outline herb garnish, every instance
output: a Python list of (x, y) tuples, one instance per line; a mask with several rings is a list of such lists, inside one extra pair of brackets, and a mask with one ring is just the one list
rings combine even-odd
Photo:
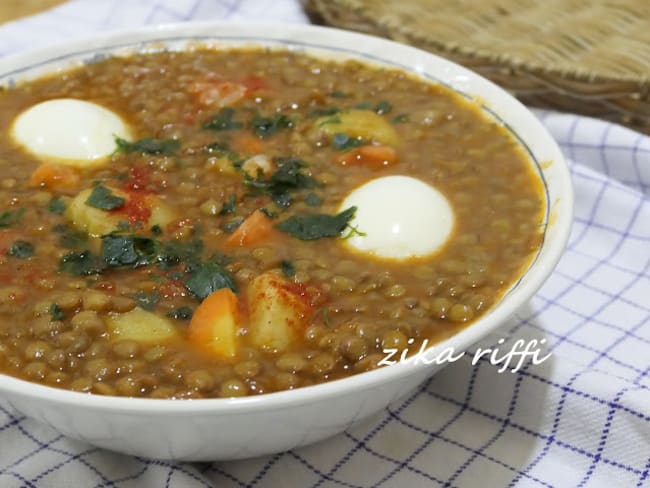
[(346, 151), (351, 149), (365, 144), (365, 142), (362, 138), (356, 137), (350, 137), (349, 135), (341, 133), (336, 133), (332, 139), (332, 147), (338, 150), (342, 151)]
[(61, 309), (56, 303), (52, 303), (49, 308), (48, 310), (50, 314), (53, 321), (60, 321), (64, 319), (65, 319), (65, 315), (63, 311)]
[(13, 257), (20, 259), (27, 259), (33, 256), (35, 252), (34, 247), (31, 243), (23, 240), (18, 240), (12, 244), (7, 252), (7, 255)]
[(161, 295), (157, 292), (148, 292), (140, 291), (133, 295), (133, 299), (135, 299), (138, 305), (142, 308), (149, 311), (154, 310), (161, 298)]
[(190, 307), (186, 306), (181, 306), (170, 311), (166, 316), (178, 320), (187, 320), (191, 319), (193, 315), (193, 311)]
[(0, 228), (4, 228), (9, 227), (17, 223), (25, 212), (25, 208), (20, 208), (14, 211), (5, 211), (0, 214)]
[(391, 111), (393, 107), (390, 103), (384, 100), (385, 101), (381, 101), (375, 106), (374, 110), (377, 114), (382, 115), (387, 113)]
[(316, 180), (302, 171), (307, 165), (304, 161), (298, 158), (274, 158), (274, 162), (278, 165), (278, 169), (267, 179), (260, 175), (255, 179), (244, 173), (244, 184), (254, 189), (257, 193), (261, 193), (270, 195), (276, 204), (281, 207), (287, 207), (291, 205), (292, 201), (290, 194), (291, 191), (316, 187)]
[(339, 237), (348, 225), (349, 221), (353, 218), (357, 208), (353, 206), (336, 215), (320, 214), (313, 214), (293, 216), (275, 225), (277, 229), (301, 240), (313, 240), (328, 237)]
[(102, 237), (102, 245), (101, 249), (103, 261), (109, 266), (114, 267), (126, 266), (137, 267), (151, 264), (158, 261), (160, 251), (158, 242), (153, 239), (141, 236), (129, 235), (108, 234)]
[(310, 192), (305, 198), (305, 202), (308, 206), (317, 207), (315, 206), (320, 206), (322, 203), (322, 198), (317, 194), (313, 192)]
[(194, 270), (190, 273), (189, 277), (184, 280), (184, 284), (193, 296), (201, 300), (205, 299), (209, 295), (218, 289), (229, 288), (234, 292), (239, 291), (233, 277), (228, 271), (219, 264), (215, 262), (209, 262), (202, 265), (196, 266)]
[(287, 116), (283, 114), (277, 114), (277, 113), (269, 117), (265, 117), (258, 115), (255, 116), (251, 122), (251, 127), (256, 135), (261, 138), (265, 138), (274, 134), (280, 130), (293, 127), (294, 125), (291, 119)]
[(282, 260), (280, 264), (281, 271), (282, 271), (284, 275), (288, 277), (292, 277), (294, 276), (296, 272), (295, 267), (290, 261), (286, 260)]
[(117, 152), (128, 154), (135, 152), (152, 155), (170, 155), (175, 153), (180, 147), (180, 142), (175, 139), (157, 139), (146, 137), (136, 141), (128, 141), (119, 137), (115, 137), (115, 141), (117, 146)]
[(84, 232), (72, 229), (65, 224), (57, 224), (52, 229), (53, 232), (60, 234), (59, 246), (69, 249), (76, 249), (83, 246), (88, 241), (88, 235)]
[(224, 108), (210, 119), (202, 124), (202, 128), (218, 131), (235, 130), (243, 127), (243, 123), (233, 120), (235, 112), (232, 108)]
[(222, 224), (220, 227), (224, 232), (228, 233), (232, 233), (243, 223), (244, 219), (243, 217), (235, 217), (235, 218), (227, 222)]
[(224, 215), (232, 213), (234, 213), (236, 209), (236, 195), (234, 194), (230, 194), (228, 198), (223, 204), (221, 211), (220, 210), (219, 215)]
[(330, 116), (339, 113), (341, 110), (337, 107), (320, 107), (314, 109), (309, 112), (308, 117), (312, 118), (315, 117)]
[(65, 212), (66, 206), (64, 202), (60, 196), (55, 196), (50, 202), (48, 206), (48, 211), (54, 214), (61, 215)]
[(125, 202), (124, 198), (114, 195), (111, 190), (101, 184), (97, 184), (93, 189), (86, 201), (86, 205), (105, 210), (113, 210), (122, 207)]
[(78, 252), (74, 252), (67, 254), (61, 258), (59, 270), (77, 276), (88, 276), (96, 274), (101, 274), (105, 268), (105, 264), (101, 258), (93, 254), (88, 250)]

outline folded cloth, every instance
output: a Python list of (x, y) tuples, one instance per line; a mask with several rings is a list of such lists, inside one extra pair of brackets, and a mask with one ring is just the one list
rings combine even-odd
[[(648, 374), (650, 362), (650, 138), (612, 124), (573, 115), (537, 111), (539, 117), (559, 143), (569, 161), (576, 193), (575, 221), (569, 247), (551, 278), (528, 305), (483, 344), (497, 344), (500, 338), (507, 339), (500, 349), (507, 350), (516, 340), (545, 339), (550, 358), (539, 365), (527, 365), (516, 373), (502, 372), (485, 358), (473, 365), (470, 355), (448, 366), (410, 396), (395, 403), (379, 415), (325, 442), (290, 452), (253, 460), (197, 464), (154, 461), (107, 452), (67, 438), (13, 411), (0, 398), (0, 486), (5, 487), (267, 487), (473, 487), (644, 486), (650, 484), (650, 395)], [(272, 3), (247, 0), (76, 0), (43, 14), (0, 26), (0, 55), (110, 29), (162, 22), (215, 19), (307, 22), (296, 0), (276, 0)]]

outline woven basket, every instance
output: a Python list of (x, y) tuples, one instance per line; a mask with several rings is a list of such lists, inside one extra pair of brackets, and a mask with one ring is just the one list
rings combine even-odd
[(573, 112), (607, 119), (650, 134), (650, 0), (338, 0), (302, 0), (308, 12), (316, 19), (332, 25), (387, 37), (431, 51), (468, 67), (508, 89), (527, 105)]

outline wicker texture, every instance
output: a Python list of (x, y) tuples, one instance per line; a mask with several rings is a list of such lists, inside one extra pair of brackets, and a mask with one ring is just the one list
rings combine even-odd
[(508, 89), (529, 105), (558, 109), (604, 118), (650, 133), (650, 0), (387, 0), (302, 0), (308, 11), (328, 24), (383, 36), (420, 47), (467, 66)]

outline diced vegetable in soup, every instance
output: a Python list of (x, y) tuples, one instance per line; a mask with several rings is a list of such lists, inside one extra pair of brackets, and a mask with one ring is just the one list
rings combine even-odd
[[(422, 342), (443, 340), (482, 316), (523, 273), (541, 244), (546, 200), (534, 165), (505, 129), (484, 115), (478, 106), (446, 89), (400, 71), (354, 62), (332, 62), (283, 51), (205, 49), (188, 52), (165, 52), (116, 57), (0, 90), (0, 372), (43, 384), (88, 393), (156, 398), (195, 398), (252, 395), (307, 386), (360, 373), (377, 367), (387, 347), (417, 352)], [(83, 121), (92, 116), (98, 122), (91, 131)]]

